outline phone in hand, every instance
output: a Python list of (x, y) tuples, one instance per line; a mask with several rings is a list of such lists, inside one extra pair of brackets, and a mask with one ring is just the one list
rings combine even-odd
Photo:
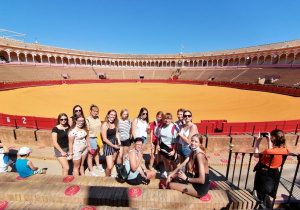
[(267, 132), (259, 132), (259, 136), (262, 137), (269, 137), (269, 133)]

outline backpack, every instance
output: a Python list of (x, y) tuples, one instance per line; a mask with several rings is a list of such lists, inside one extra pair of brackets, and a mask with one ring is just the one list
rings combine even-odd
[(126, 180), (128, 179), (129, 171), (128, 173), (124, 164), (116, 164), (117, 177), (122, 180)]

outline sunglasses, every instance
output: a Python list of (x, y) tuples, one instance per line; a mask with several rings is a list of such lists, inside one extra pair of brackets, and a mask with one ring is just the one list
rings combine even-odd
[(148, 115), (148, 113), (142, 113), (142, 115)]
[(67, 121), (67, 118), (61, 118), (60, 121)]
[(187, 117), (191, 118), (193, 116), (191, 115), (184, 115), (182, 116), (186, 118)]
[(73, 110), (76, 112), (81, 112), (81, 110)]

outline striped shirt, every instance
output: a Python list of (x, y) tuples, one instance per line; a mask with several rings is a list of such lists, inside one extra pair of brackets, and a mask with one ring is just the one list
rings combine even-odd
[(129, 139), (131, 134), (131, 121), (132, 120), (128, 119), (124, 121), (121, 119), (119, 119), (118, 128), (119, 137), (121, 141), (124, 141)]

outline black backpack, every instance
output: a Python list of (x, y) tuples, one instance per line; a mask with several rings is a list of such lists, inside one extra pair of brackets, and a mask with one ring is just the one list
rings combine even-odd
[(116, 164), (117, 177), (122, 180), (127, 180), (129, 173), (129, 171), (128, 173), (124, 164)]

